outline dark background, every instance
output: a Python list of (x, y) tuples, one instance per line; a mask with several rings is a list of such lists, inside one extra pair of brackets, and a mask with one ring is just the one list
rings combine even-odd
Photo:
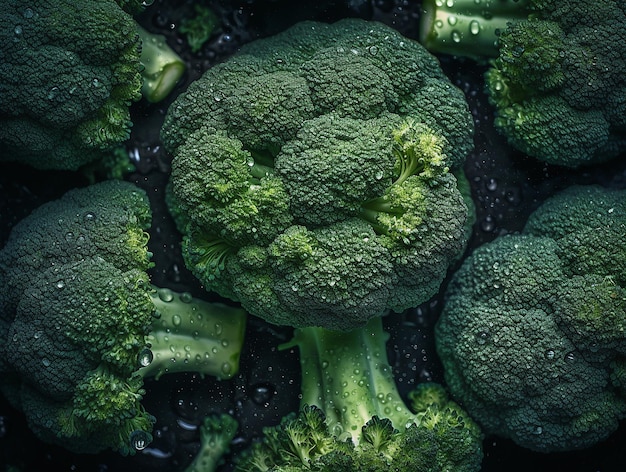
[[(297, 351), (277, 352), (277, 346), (290, 338), (290, 329), (273, 326), (251, 316), (239, 373), (233, 380), (223, 381), (186, 374), (165, 375), (159, 381), (147, 380), (144, 406), (158, 418), (154, 442), (140, 454), (124, 458), (112, 453), (80, 456), (40, 442), (28, 431), (23, 417), (0, 399), (0, 466), (12, 465), (25, 472), (55, 470), (78, 471), (179, 471), (189, 464), (199, 446), (198, 426), (206, 414), (225, 411), (235, 415), (241, 425), (232, 449), (233, 454), (247, 445), (263, 426), (276, 424), (283, 415), (298, 408), (299, 374)], [(171, 100), (210, 66), (229, 57), (242, 43), (280, 32), (298, 20), (309, 19), (329, 22), (350, 16), (385, 22), (410, 38), (417, 39), (420, 11), (420, 1), (384, 0), (307, 0), (205, 1), (220, 16), (220, 25), (203, 49), (193, 55), (178, 29), (181, 20), (192, 11), (192, 0), (158, 0), (137, 18), (147, 30), (166, 35), (168, 42), (188, 64), (189, 68), (174, 94), (159, 105), (140, 101), (132, 107), (133, 131), (127, 148), (138, 170), (127, 177), (148, 192), (155, 213), (150, 243), (156, 265), (151, 274), (154, 284), (203, 296), (208, 295), (183, 266), (179, 251), (179, 236), (164, 206), (164, 186), (168, 178), (170, 159), (159, 142), (158, 131)], [(468, 158), (465, 170), (470, 182), (478, 216), (467, 251), (502, 234), (520, 231), (529, 213), (555, 192), (577, 182), (626, 187), (626, 160), (619, 159), (601, 166), (576, 171), (545, 165), (512, 150), (492, 127), (492, 111), (483, 92), (482, 74), (485, 67), (470, 60), (441, 56), (442, 65), (452, 81), (466, 93), (476, 122), (475, 150)], [(498, 437), (485, 438), (483, 471), (528, 469), (536, 471), (605, 472), (624, 471), (626, 429), (624, 425), (609, 440), (583, 451), (553, 454), (532, 453)], [(432, 329), (441, 305), (439, 296), (422, 306), (384, 321), (391, 334), (389, 354), (401, 393), (405, 393), (423, 380), (444, 381), (433, 345)], [(72, 172), (36, 171), (20, 165), (4, 164), (0, 166), (0, 248), (13, 225), (41, 203), (61, 196), (66, 190), (89, 183), (80, 175)], [(222, 470), (231, 470), (227, 463)]]

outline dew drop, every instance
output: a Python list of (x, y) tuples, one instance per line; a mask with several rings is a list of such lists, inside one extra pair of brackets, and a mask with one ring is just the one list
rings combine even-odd
[(151, 439), (149, 434), (144, 431), (140, 430), (136, 430), (131, 433), (130, 438), (130, 443), (131, 447), (137, 451), (140, 451), (146, 448), (149, 443)]
[(251, 398), (254, 403), (261, 406), (267, 406), (272, 398), (276, 392), (274, 387), (268, 384), (258, 384), (252, 387), (252, 391)]
[(160, 300), (166, 302), (170, 302), (174, 299), (174, 295), (172, 291), (168, 289), (164, 288), (158, 290), (158, 296)]
[(470, 33), (473, 35), (478, 35), (480, 32), (481, 26), (480, 28), (480, 23), (476, 20), (472, 20), (470, 23), (469, 30), (470, 28)]
[(153, 355), (152, 351), (148, 348), (145, 348), (139, 353), (138, 358), (138, 362), (139, 366), (144, 367), (150, 365), (153, 360)]

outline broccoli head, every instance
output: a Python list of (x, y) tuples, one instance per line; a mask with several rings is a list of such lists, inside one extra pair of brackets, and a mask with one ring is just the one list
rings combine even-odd
[(549, 163), (571, 167), (592, 164), (614, 158), (626, 149), (626, 57), (621, 46), (626, 40), (626, 6), (621, 0), (602, 0), (591, 3), (585, 0), (508, 0), (488, 3), (471, 0), (456, 0), (452, 2), (437, 2), (430, 0), (424, 4), (427, 11), (422, 26), (422, 42), (432, 50), (475, 57), (495, 57), (486, 74), (486, 88), (496, 109), (495, 125), (508, 139), (511, 145), (527, 154)]
[(368, 472), (397, 471), (479, 471), (482, 458), (482, 432), (460, 406), (449, 399), (443, 387), (435, 383), (421, 383), (410, 393), (406, 403), (398, 392), (387, 357), (385, 343), (388, 337), (380, 318), (374, 318), (364, 327), (348, 332), (334, 332), (317, 327), (297, 328), (293, 341), (284, 347), (298, 346), (302, 373), (300, 410), (284, 417), (278, 425), (266, 427), (261, 438), (236, 458), (236, 471), (247, 472), (311, 470), (333, 472), (364, 471)]
[(118, 3), (135, 11), (140, 2), (116, 0), (14, 0), (3, 3), (0, 22), (0, 160), (23, 162), (37, 168), (75, 170), (90, 162), (107, 158), (115, 147), (129, 138), (131, 126), (130, 104), (141, 98), (142, 88), (147, 98), (153, 101), (163, 98), (176, 83), (185, 68), (182, 61), (156, 37), (139, 28), (131, 15), (122, 9)]
[(108, 181), (68, 192), (61, 199), (42, 205), (14, 227), (7, 243), (0, 253), (0, 388), (15, 407), (23, 411), (32, 430), (42, 439), (78, 452), (96, 452), (110, 447), (128, 455), (150, 443), (154, 419), (141, 405), (144, 377), (183, 370), (228, 378), (237, 372), (245, 325), (245, 312), (240, 309), (194, 299), (189, 295), (151, 287), (148, 271), (151, 267), (147, 230), (151, 223), (151, 213), (146, 194), (129, 182)]
[(449, 82), (435, 58), (419, 45), (381, 24), (352, 19), (331, 24), (301, 22), (279, 35), (250, 43), (229, 60), (210, 69), (170, 106), (162, 131), (163, 141), (173, 155), (170, 204), (184, 236), (185, 263), (207, 288), (239, 302), (249, 311), (272, 323), (294, 326), (318, 326), (341, 330), (355, 328), (390, 309), (400, 311), (428, 300), (437, 290), (450, 263), (464, 248), (468, 212), (454, 175), (472, 148), (473, 122), (462, 92)]
[(626, 191), (592, 186), (574, 186), (548, 200), (532, 214), (521, 234), (503, 236), (475, 250), (455, 275), (446, 292), (444, 309), (436, 328), (436, 345), (445, 369), (445, 378), (453, 395), (483, 427), (485, 432), (508, 437), (520, 445), (538, 451), (559, 451), (583, 448), (605, 439), (626, 415), (626, 397), (624, 393), (624, 359), (626, 355), (626, 253), (624, 246), (626, 222)]

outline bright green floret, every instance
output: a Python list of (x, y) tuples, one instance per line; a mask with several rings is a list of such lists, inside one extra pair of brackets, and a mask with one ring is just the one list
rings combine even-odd
[[(152, 37), (138, 34), (138, 26), (131, 15), (120, 8), (115, 0), (13, 0), (3, 3), (0, 22), (0, 160), (22, 162), (41, 169), (77, 169), (90, 162), (105, 158), (113, 149), (129, 138), (131, 126), (130, 105), (141, 98), (143, 72), (152, 74), (144, 80), (157, 81), (163, 91), (163, 83), (176, 83), (170, 69), (154, 70), (146, 67), (151, 61)], [(143, 88), (149, 98), (154, 96), (154, 84), (150, 83)], [(134, 11), (137, 2), (120, 2)]]
[(152, 267), (147, 246), (151, 214), (146, 193), (128, 182), (108, 181), (68, 192), (60, 199), (43, 205), (14, 227), (7, 243), (0, 253), (0, 388), (15, 407), (23, 411), (31, 429), (41, 440), (61, 445), (76, 452), (89, 453), (111, 448), (123, 454), (132, 454), (150, 443), (154, 417), (144, 410), (141, 401), (144, 395), (143, 378), (170, 372), (191, 371), (227, 379), (237, 372), (246, 316), (244, 310), (193, 299), (190, 295), (152, 288), (147, 271)]
[(236, 460), (236, 470), (246, 472), (311, 470), (335, 472), (362, 471), (478, 471), (482, 460), (481, 433), (477, 426), (457, 404), (449, 400), (442, 386), (433, 383), (420, 384), (409, 396), (407, 405), (398, 392), (387, 357), (385, 343), (387, 337), (380, 318), (370, 321), (365, 327), (349, 332), (339, 333), (313, 327), (298, 329), (291, 344), (299, 347), (302, 372), (302, 398), (300, 411), (285, 417), (278, 426), (265, 428), (262, 438)]
[(424, 4), (427, 13), (423, 16), (421, 40), (430, 50), (478, 58), (494, 58), (486, 75), (486, 87), (496, 111), (495, 125), (508, 139), (512, 145), (527, 154), (549, 163), (570, 167), (593, 164), (614, 158), (626, 149), (626, 55), (622, 46), (626, 40), (626, 4), (620, 0), (601, 0), (590, 3), (586, 0), (506, 0), (486, 2), (459, 0), (452, 2), (437, 2), (430, 0)]
[(419, 45), (382, 24), (352, 19), (330, 25), (305, 21), (274, 37), (250, 43), (231, 59), (210, 69), (170, 106), (162, 132), (163, 141), (174, 156), (169, 198), (170, 206), (184, 236), (183, 250), (186, 264), (208, 289), (240, 302), (246, 309), (272, 323), (299, 327), (312, 325), (341, 330), (355, 328), (391, 309), (398, 312), (426, 301), (437, 291), (450, 263), (464, 248), (468, 210), (452, 170), (459, 170), (472, 147), (473, 122), (462, 92), (450, 83), (435, 58)]
[(444, 310), (436, 328), (437, 349), (444, 366), (446, 381), (454, 398), (465, 406), (487, 433), (509, 437), (521, 446), (540, 451), (564, 451), (588, 447), (608, 437), (626, 415), (626, 404), (624, 367), (626, 355), (626, 249), (624, 245), (626, 230), (626, 191), (607, 189), (597, 186), (575, 186), (546, 201), (530, 218), (522, 234), (504, 236), (475, 250), (455, 275), (447, 291)]

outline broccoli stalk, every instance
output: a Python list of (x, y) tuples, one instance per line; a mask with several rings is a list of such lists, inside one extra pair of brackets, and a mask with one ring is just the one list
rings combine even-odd
[(191, 464), (185, 470), (185, 472), (214, 472), (223, 461), (223, 456), (229, 451), (230, 445), (236, 434), (238, 427), (238, 421), (228, 414), (215, 415), (207, 416), (200, 427), (201, 443), (200, 450)]
[(283, 345), (282, 349), (297, 347), (300, 352), (301, 374), (301, 410), (284, 418), (279, 425), (265, 429), (263, 438), (237, 458), (237, 471), (293, 470), (382, 470), (390, 466), (394, 470), (445, 470), (466, 471), (479, 470), (482, 457), (481, 434), (478, 428), (461, 408), (449, 400), (442, 386), (431, 383), (420, 384), (409, 396), (410, 409), (399, 394), (388, 360), (385, 343), (389, 336), (384, 330), (381, 318), (373, 318), (365, 327), (348, 332), (336, 332), (317, 327), (298, 328), (292, 341)]
[(148, 337), (150, 347), (140, 353), (139, 363), (143, 366), (138, 372), (144, 377), (154, 376), (157, 380), (164, 373), (191, 372), (209, 375), (222, 379), (232, 378), (238, 371), (239, 361), (244, 335), (247, 314), (243, 309), (213, 302), (209, 302), (194, 298), (188, 293), (176, 293), (171, 290), (161, 288), (153, 290), (150, 297), (155, 306), (157, 315), (152, 324), (152, 329)]
[(186, 67), (184, 62), (172, 48), (167, 44), (164, 36), (151, 33), (137, 24), (138, 33), (141, 39), (141, 49), (140, 62), (142, 66), (142, 74), (143, 82), (141, 91), (144, 98), (148, 101), (153, 103), (158, 102), (166, 98), (179, 81), (184, 72)]
[(297, 329), (291, 342), (282, 347), (297, 347), (300, 353), (302, 377), (301, 389), (302, 393), (301, 405), (315, 405), (325, 412), (327, 425), (341, 440), (350, 439), (358, 445), (362, 429), (374, 416), (389, 418), (395, 428), (400, 429), (414, 422), (414, 415), (406, 406), (397, 390), (392, 370), (388, 362), (385, 343), (390, 336), (383, 329), (381, 318), (374, 318), (365, 327), (347, 332), (330, 331), (320, 327), (307, 327)]
[(454, 0), (454, 2), (446, 2), (439, 0), (424, 0), (420, 31), (420, 42), (432, 52), (459, 55), (476, 59), (498, 56), (498, 32), (505, 30), (509, 23), (527, 19), (531, 11), (530, 6), (533, 0), (496, 0), (489, 2), (484, 2), (473, 0)]

